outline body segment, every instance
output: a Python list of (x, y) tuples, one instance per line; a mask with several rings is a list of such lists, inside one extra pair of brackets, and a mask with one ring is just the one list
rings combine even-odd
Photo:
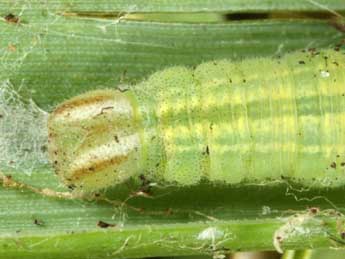
[[(101, 138), (105, 142), (118, 132), (126, 132), (121, 137), (135, 136), (137, 142), (128, 149), (124, 149), (125, 142), (109, 144), (117, 155), (119, 149), (135, 155), (130, 159), (133, 166), (124, 168), (129, 171), (122, 173), (131, 178), (142, 174), (152, 180), (180, 185), (190, 185), (197, 184), (203, 179), (220, 183), (232, 184), (242, 182), (257, 183), (285, 178), (307, 185), (313, 184), (317, 187), (344, 185), (345, 179), (345, 55), (335, 51), (326, 51), (319, 53), (297, 53), (287, 55), (280, 59), (269, 59), (265, 58), (245, 60), (241, 62), (219, 61), (204, 63), (193, 69), (182, 67), (174, 67), (154, 74), (147, 80), (122, 93), (114, 90), (128, 105), (131, 115), (119, 121), (114, 113), (110, 122), (119, 125), (108, 128), (110, 132), (105, 135), (98, 130), (81, 132), (77, 142), (68, 136), (64, 142), (77, 150), (69, 153), (70, 160), (65, 162), (63, 156), (53, 155), (53, 160), (64, 165), (64, 169), (57, 168), (57, 172), (65, 180), (66, 171), (73, 175), (70, 170), (71, 166), (86, 149), (81, 149), (79, 142), (88, 143), (94, 138), (94, 144)], [(63, 124), (58, 122), (55, 110), (50, 119), (51, 144), (51, 153), (64, 149), (64, 143), (56, 145), (61, 135), (55, 129)], [(86, 184), (86, 178), (94, 173), (84, 171), (81, 182), (90, 190), (97, 189), (91, 182)], [(115, 167), (124, 162), (117, 159), (109, 169), (106, 174), (118, 173)], [(121, 182), (116, 180), (99, 187), (101, 188)], [(70, 125), (66, 124), (63, 128), (68, 135)], [(96, 123), (88, 117), (89, 123)], [(103, 128), (107, 121), (101, 122)]]

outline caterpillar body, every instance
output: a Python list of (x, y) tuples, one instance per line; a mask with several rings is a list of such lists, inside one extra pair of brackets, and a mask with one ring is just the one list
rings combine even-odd
[(213, 182), (231, 184), (246, 182), (253, 183), (278, 180), (283, 177), (307, 186), (311, 184), (317, 187), (333, 187), (345, 185), (345, 56), (341, 51), (327, 50), (320, 52), (303, 52), (289, 54), (279, 59), (259, 58), (233, 62), (226, 60), (203, 63), (195, 68), (175, 67), (155, 73), (145, 81), (131, 87), (127, 91), (111, 90), (95, 90), (75, 97), (59, 105), (51, 114), (48, 122), (49, 136), (49, 153), (56, 172), (67, 186), (89, 192), (122, 183), (132, 177), (144, 176), (157, 182), (172, 183), (181, 186), (197, 184), (203, 179)]

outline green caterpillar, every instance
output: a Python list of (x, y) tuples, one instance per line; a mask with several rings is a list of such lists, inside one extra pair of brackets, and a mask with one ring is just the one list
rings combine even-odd
[(333, 187), (345, 185), (345, 55), (341, 51), (327, 50), (320, 52), (301, 52), (290, 54), (278, 59), (266, 58), (251, 59), (240, 62), (225, 60), (203, 63), (193, 69), (185, 67), (174, 67), (155, 73), (145, 81), (124, 91), (114, 90), (96, 90), (75, 97), (59, 105), (51, 114), (49, 120), (49, 154), (56, 171), (66, 186), (88, 192), (122, 183), (132, 177), (143, 175), (151, 181), (187, 186), (197, 184), (204, 179), (214, 182), (232, 184), (245, 182), (254, 183), (277, 180), (283, 177), (307, 186), (311, 184), (317, 187)]

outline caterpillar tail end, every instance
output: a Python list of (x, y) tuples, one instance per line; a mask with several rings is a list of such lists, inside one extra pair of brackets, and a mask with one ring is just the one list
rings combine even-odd
[(48, 148), (50, 159), (54, 167), (56, 173), (65, 184), (71, 189), (80, 192), (94, 192), (123, 182), (137, 173), (139, 169), (140, 149), (141, 149), (140, 138), (137, 128), (137, 121), (135, 107), (128, 93), (115, 90), (98, 90), (91, 91), (68, 100), (58, 106), (51, 114), (48, 121)]

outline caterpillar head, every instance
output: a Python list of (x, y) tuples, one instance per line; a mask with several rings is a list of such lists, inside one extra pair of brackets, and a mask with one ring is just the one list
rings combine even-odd
[(68, 187), (77, 191), (84, 192), (91, 192), (124, 182), (138, 171), (139, 167), (140, 149), (140, 137), (137, 130), (138, 119), (135, 110), (135, 106), (133, 101), (129, 94), (114, 90), (96, 90), (75, 97), (59, 105), (51, 114), (48, 121), (48, 127), (49, 141), (48, 148), (51, 161), (57, 174)]

